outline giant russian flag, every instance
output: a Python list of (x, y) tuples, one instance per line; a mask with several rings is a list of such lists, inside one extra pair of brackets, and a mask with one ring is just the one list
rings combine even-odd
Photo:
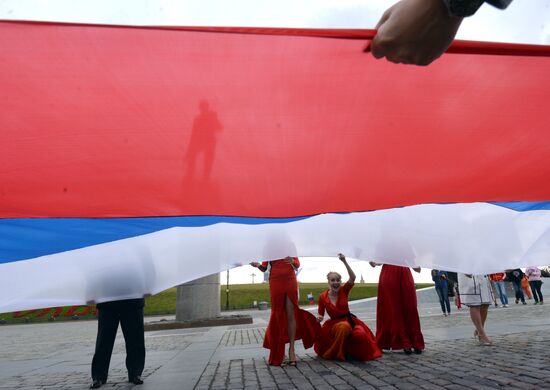
[(373, 30), (338, 30), (142, 27), (0, 21), (0, 312), (139, 297), (246, 262), (288, 256), (326, 256), (342, 252), (353, 258), (474, 273), (549, 263), (550, 254), (550, 146), (550, 46), (458, 42), (439, 61), (426, 68), (392, 65), (362, 52)]

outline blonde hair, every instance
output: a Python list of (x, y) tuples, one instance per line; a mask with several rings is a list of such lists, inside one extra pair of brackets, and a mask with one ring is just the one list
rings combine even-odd
[(327, 274), (327, 280), (330, 280), (330, 276), (332, 275), (336, 275), (338, 279), (342, 279), (341, 275), (338, 272), (332, 271)]

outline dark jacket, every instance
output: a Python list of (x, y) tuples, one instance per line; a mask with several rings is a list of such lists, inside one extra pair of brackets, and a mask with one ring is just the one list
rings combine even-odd
[(504, 9), (513, 1), (511, 0), (443, 0), (448, 10), (449, 14), (454, 16), (461, 17), (465, 17), (470, 16), (476, 13), (479, 8), (486, 2), (497, 8)]
[(448, 276), (446, 271), (443, 271), (434, 269), (431, 273), (432, 275), (432, 280), (434, 281), (436, 289), (437, 288), (448, 288)]
[(520, 269), (516, 269), (506, 272), (506, 277), (509, 281), (518, 283), (521, 282), (522, 279), (524, 275), (523, 271)]

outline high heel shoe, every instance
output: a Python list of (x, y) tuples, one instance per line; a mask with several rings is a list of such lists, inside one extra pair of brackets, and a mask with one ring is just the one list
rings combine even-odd
[(493, 345), (491, 341), (485, 335), (485, 340), (482, 340), (482, 338), (477, 331), (474, 333), (474, 337), (477, 337), (478, 343), (479, 345), (484, 346), (491, 346)]
[(293, 367), (297, 367), (297, 359), (295, 351), (294, 351), (291, 353), (289, 349), (289, 360), (287, 361), (287, 365)]
[(493, 344), (490, 340), (488, 341), (482, 341), (480, 338), (479, 341), (478, 340), (480, 346), (492, 346)]

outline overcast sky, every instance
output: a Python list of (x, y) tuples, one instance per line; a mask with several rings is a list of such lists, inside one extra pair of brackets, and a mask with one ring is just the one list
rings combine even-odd
[[(59, 21), (90, 23), (152, 25), (254, 26), (277, 27), (373, 28), (386, 8), (394, 4), (394, 0), (202, 0), (195, 1), (183, 0), (0, 0), (0, 19)], [(472, 17), (464, 20), (457, 37), (461, 39), (542, 44), (550, 44), (550, 0), (515, 0), (504, 12), (486, 4)], [(323, 281), (328, 270), (336, 270), (345, 275), (345, 270), (338, 260), (317, 258), (313, 260), (302, 259), (303, 268), (299, 276), (300, 281)], [(230, 283), (251, 283), (251, 274), (256, 272), (255, 282), (262, 281), (261, 272), (249, 266), (244, 266), (230, 271)], [(359, 280), (361, 272), (368, 283), (378, 281), (379, 267), (373, 269), (365, 262), (351, 262)], [(428, 270), (424, 270), (420, 276), (415, 273), (415, 280), (422, 282), (431, 281)], [(221, 273), (222, 283), (225, 283), (225, 273)]]
[[(15, 0), (0, 0), (0, 19), (18, 19), (120, 24), (251, 26), (294, 27), (373, 28), (385, 9), (394, 4), (394, 0), (222, 0)], [(504, 12), (488, 5), (484, 5), (475, 16), (465, 20), (458, 35), (461, 39), (550, 44), (550, 0), (515, 0)]]

